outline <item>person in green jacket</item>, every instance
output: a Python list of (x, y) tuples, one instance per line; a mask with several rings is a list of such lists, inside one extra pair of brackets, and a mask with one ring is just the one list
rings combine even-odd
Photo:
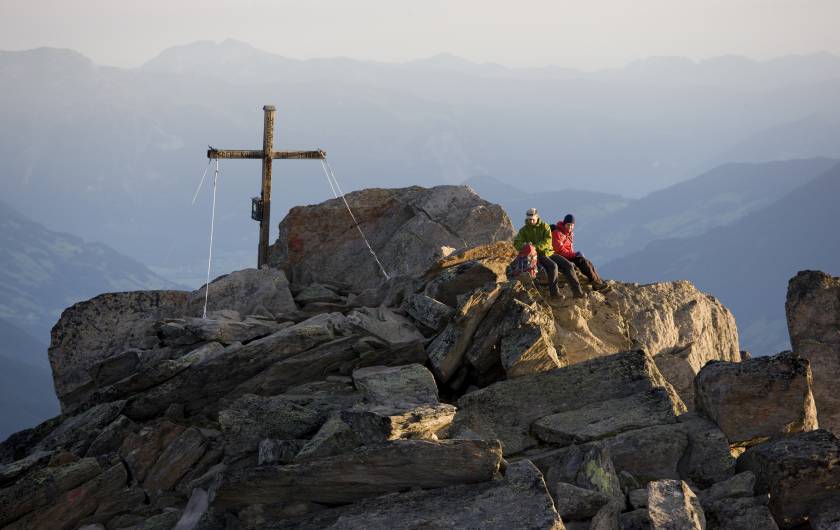
[(538, 262), (546, 271), (548, 278), (550, 295), (553, 297), (559, 296), (559, 290), (557, 284), (557, 274), (558, 270), (557, 265), (550, 257), (553, 253), (551, 229), (549, 225), (540, 219), (536, 208), (531, 208), (526, 211), (525, 224), (519, 231), (515, 238), (513, 243), (517, 251), (520, 251), (525, 244), (530, 243), (535, 247), (538, 255)]

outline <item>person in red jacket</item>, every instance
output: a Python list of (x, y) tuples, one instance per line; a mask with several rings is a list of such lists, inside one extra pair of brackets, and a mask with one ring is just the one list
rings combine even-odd
[(575, 297), (579, 298), (583, 296), (581, 287), (574, 270), (576, 265), (590, 281), (594, 290), (601, 290), (607, 286), (598, 274), (593, 264), (580, 253), (574, 250), (574, 233), (575, 219), (572, 214), (567, 214), (563, 220), (552, 226), (552, 244), (554, 253), (551, 257), (557, 264), (560, 270), (570, 283)]

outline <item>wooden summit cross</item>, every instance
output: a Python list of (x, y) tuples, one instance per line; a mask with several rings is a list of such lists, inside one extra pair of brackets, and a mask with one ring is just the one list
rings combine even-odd
[(270, 105), (263, 106), (264, 114), (263, 150), (219, 150), (211, 147), (207, 152), (208, 159), (262, 159), (262, 183), (260, 200), (252, 202), (252, 218), (260, 222), (260, 231), (258, 251), (258, 269), (268, 262), (268, 243), (270, 228), (270, 206), (272, 159), (325, 159), (326, 155), (324, 151), (273, 151), (275, 107)]

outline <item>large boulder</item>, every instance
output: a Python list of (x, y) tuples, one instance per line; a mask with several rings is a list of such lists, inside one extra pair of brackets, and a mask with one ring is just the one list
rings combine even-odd
[(353, 380), (356, 387), (362, 394), (367, 402), (379, 405), (390, 405), (400, 407), (409, 407), (420, 404), (438, 404), (438, 390), (431, 372), (418, 363), (394, 367), (377, 366), (358, 369), (353, 372)]
[(817, 414), (811, 389), (811, 372), (808, 361), (790, 353), (769, 357), (762, 357), (738, 363), (720, 362), (709, 362), (700, 372), (695, 380), (695, 400), (699, 412), (717, 423), (733, 445), (748, 445), (780, 433), (791, 433), (817, 429)]
[(810, 362), (813, 378), (813, 391), (816, 404), (819, 426), (840, 435), (840, 395), (837, 391), (837, 376), (840, 372), (840, 303), (840, 279), (818, 271), (802, 271), (789, 281), (786, 305), (787, 320), (792, 346), (795, 352)]
[(345, 508), (323, 511), (292, 523), (294, 527), (303, 530), (351, 528), (421, 528), (426, 529), (477, 528), (506, 530), (516, 528), (526, 528), (538, 530), (565, 530), (564, 524), (553, 505), (540, 472), (529, 461), (525, 460), (508, 465), (503, 479), (495, 480), (473, 485), (459, 485), (429, 490), (419, 490), (388, 495), (362, 501)]
[(55, 390), (64, 411), (93, 391), (94, 381), (88, 370), (107, 358), (133, 348), (146, 349), (156, 347), (159, 342), (153, 327), (157, 320), (184, 316), (190, 293), (182, 291), (138, 291), (132, 292), (103, 294), (86, 301), (77, 303), (65, 310), (52, 330), (49, 357), (52, 368)]
[(249, 380), (270, 366), (335, 338), (333, 327), (322, 319), (315, 317), (263, 338), (251, 342), (246, 345), (232, 345), (210, 358), (178, 373), (163, 383), (131, 399), (127, 407), (127, 415), (133, 419), (149, 419), (161, 414), (172, 403), (184, 403), (187, 414), (194, 414), (206, 407), (216, 411), (220, 398), (230, 393), (242, 383)]
[(362, 447), (351, 452), (320, 460), (282, 466), (265, 466), (246, 469), (228, 474), (218, 492), (216, 503), (221, 506), (243, 506), (251, 504), (304, 501), (325, 504), (341, 504), (388, 493), (404, 491), (414, 488), (438, 488), (458, 484), (484, 482), (492, 479), (499, 469), (501, 462), (501, 449), (497, 443), (468, 440), (451, 440), (440, 442), (413, 440), (399, 440)]
[[(667, 416), (658, 418), (652, 417), (648, 427), (638, 423), (633, 429), (614, 433), (604, 433), (600, 439), (549, 451), (538, 456), (529, 456), (551, 479), (550, 466), (568, 451), (593, 448), (608, 451), (610, 467), (625, 478), (632, 478), (632, 489), (658, 479), (683, 479), (702, 488), (727, 479), (734, 474), (735, 462), (730, 453), (730, 447), (723, 433), (711, 422), (692, 413), (685, 413), (667, 422)], [(617, 419), (622, 415), (621, 400), (607, 401), (617, 406), (612, 413)], [(631, 403), (640, 398), (645, 399), (651, 393), (642, 393), (627, 400)], [(592, 417), (588, 407), (584, 407), (583, 418)], [(533, 424), (532, 431), (536, 431), (541, 420)], [(559, 443), (570, 443), (561, 439)], [(568, 415), (575, 415), (573, 410)]]
[(458, 298), (488, 283), (497, 283), (506, 280), (505, 269), (507, 265), (498, 263), (489, 265), (479, 260), (472, 260), (446, 268), (428, 282), (424, 290), (425, 294), (453, 308), (458, 306)]
[(535, 435), (544, 442), (560, 445), (587, 442), (617, 435), (623, 432), (659, 424), (676, 423), (673, 401), (665, 388), (655, 388), (646, 392), (640, 392), (626, 397), (591, 404), (572, 410), (550, 415), (542, 418), (534, 423), (532, 429)]
[[(148, 357), (153, 369), (156, 363), (183, 348), (195, 347), (206, 341), (235, 342), (267, 335), (279, 329), (273, 318), (295, 311), (296, 307), (283, 271), (265, 268), (261, 270), (247, 269), (219, 277), (209, 284), (208, 319), (194, 318), (203, 316), (206, 286), (192, 292), (178, 291), (142, 291), (123, 293), (107, 293), (76, 304), (65, 310), (52, 332), (49, 354), (57, 396), (65, 412), (84, 404), (91, 395), (100, 388), (143, 368), (141, 359)], [(162, 353), (161, 346), (170, 346), (171, 353)], [(258, 315), (266, 318), (246, 318), (250, 315)], [(157, 349), (154, 355), (143, 355)]]
[(555, 346), (563, 351), (570, 364), (634, 348), (643, 348), (653, 356), (660, 371), (674, 387), (689, 409), (693, 408), (693, 379), (709, 360), (740, 361), (738, 334), (733, 314), (712, 296), (701, 292), (688, 281), (676, 281), (642, 285), (611, 282), (608, 290), (590, 293), (582, 300), (567, 299), (552, 303), (556, 330), (554, 338)]
[(777, 436), (766, 442), (750, 448), (739, 457), (737, 465), (739, 471), (751, 471), (756, 477), (755, 491), (757, 495), (770, 493), (770, 509), (780, 527), (785, 528), (795, 527), (808, 519), (840, 505), (840, 441), (831, 432), (821, 429), (808, 432)]
[[(99, 472), (99, 467), (93, 459), (84, 460), (57, 468), (48, 468), (7, 489), (0, 491), (0, 522), (6, 530), (20, 530), (50, 528), (61, 530), (72, 530), (79, 527), (80, 522), (98, 512), (108, 513), (113, 506), (114, 499), (123, 496), (137, 503), (143, 502), (142, 492), (135, 490), (126, 490), (128, 479), (126, 468), (119, 462)], [(17, 518), (22, 509), (29, 511), (23, 517)], [(18, 519), (10, 524), (4, 524), (12, 519)], [(84, 481), (78, 480), (87, 475), (88, 479)]]
[(472, 385), (484, 386), (503, 378), (512, 378), (544, 372), (566, 365), (565, 360), (553, 345), (554, 323), (551, 309), (536, 289), (524, 285), (517, 281), (491, 284), (462, 297), (455, 317), (427, 347), (431, 364), (439, 379), (455, 389)]
[(386, 308), (379, 307), (377, 308), (360, 308), (353, 311), (347, 316), (347, 323), (392, 345), (399, 345), (424, 340), (423, 336), (408, 319)]
[(261, 315), (276, 316), (291, 312), (297, 308), (289, 288), (289, 283), (283, 271), (265, 267), (261, 269), (243, 269), (217, 278), (209, 284), (209, 295), (206, 291), (208, 286), (204, 286), (190, 294), (187, 307), (188, 314), (195, 316), (202, 316), (206, 294), (208, 311), (223, 310), (231, 310), (243, 315)]
[(648, 483), (648, 512), (650, 519), (651, 530), (705, 530), (706, 526), (705, 515), (698, 499), (686, 483), (678, 480), (661, 480)]
[(548, 488), (555, 500), (555, 506), (565, 521), (591, 519), (605, 506), (624, 507), (624, 496), (608, 450), (596, 443), (584, 446), (573, 446), (551, 451), (534, 457), (534, 463), (544, 474)]
[(631, 351), (592, 360), (540, 374), (502, 381), (464, 396), (459, 400), (454, 428), (456, 432), (472, 431), (485, 439), (500, 439), (506, 454), (512, 454), (539, 444), (531, 425), (545, 417), (582, 408), (604, 401), (623, 398), (642, 392), (648, 392), (656, 388), (664, 388), (668, 393), (675, 413), (684, 412), (685, 406), (661, 374), (650, 356), (642, 351)]
[(474, 334), (487, 313), (493, 306), (503, 289), (500, 285), (493, 285), (485, 288), (476, 290), (462, 300), (458, 307), (455, 317), (430, 343), (426, 349), (432, 369), (440, 381), (445, 383), (452, 379), (463, 363), (465, 353), (472, 342)]
[(294, 440), (307, 438), (315, 434), (327, 418), (318, 410), (299, 405), (286, 399), (282, 396), (267, 397), (251, 395), (245, 395), (235, 401), (228, 407), (219, 411), (219, 422), (226, 439), (225, 451), (229, 457), (234, 458), (256, 452), (262, 439)]
[(711, 528), (721, 528), (721, 530), (750, 530), (759, 528), (769, 530), (779, 530), (767, 506), (769, 499), (768, 494), (754, 496), (755, 477), (752, 472), (746, 471), (736, 475), (725, 481), (720, 482), (707, 489), (697, 493), (708, 523)]
[[(514, 233), (511, 223), (501, 207), (485, 201), (466, 186), (440, 186), (432, 188), (368, 189), (347, 194), (345, 198), (388, 275), (420, 275), (439, 259), (456, 249), (511, 239)], [(378, 286), (384, 279), (382, 272), (356, 229), (343, 201), (339, 199), (333, 199), (319, 204), (292, 208), (280, 224), (278, 240), (270, 248), (269, 265), (287, 271), (294, 282), (322, 281), (327, 280), (343, 282), (358, 290)]]

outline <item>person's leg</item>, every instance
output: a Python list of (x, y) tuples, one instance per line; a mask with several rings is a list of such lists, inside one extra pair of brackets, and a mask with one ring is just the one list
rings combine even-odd
[(537, 257), (539, 264), (545, 269), (548, 280), (550, 294), (554, 295), (558, 293), (557, 280), (557, 265), (551, 258), (541, 255)]
[(576, 257), (572, 260), (574, 263), (591, 282), (596, 285), (603, 283), (594, 266), (588, 259), (578, 256), (580, 257)]
[(581, 286), (574, 270), (574, 264), (559, 254), (555, 254), (550, 257), (557, 265), (557, 266), (569, 283), (575, 297), (581, 297), (583, 293)]

